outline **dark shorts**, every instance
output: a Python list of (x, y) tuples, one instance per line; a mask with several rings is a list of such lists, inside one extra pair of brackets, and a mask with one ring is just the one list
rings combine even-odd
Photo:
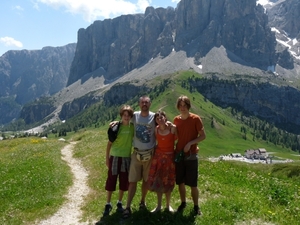
[(113, 156), (110, 156), (109, 163), (109, 168), (106, 182), (105, 189), (107, 191), (115, 191), (116, 189), (117, 180), (119, 179), (119, 190), (126, 191), (128, 190), (129, 183), (128, 180), (128, 172), (121, 172), (121, 169), (122, 159), (120, 156), (118, 159), (118, 167), (117, 171), (118, 171), (117, 175), (112, 175), (112, 166)]
[(176, 179), (176, 184), (178, 185), (183, 183), (191, 187), (197, 187), (198, 179), (198, 159), (194, 160), (183, 160), (178, 163), (175, 163)]

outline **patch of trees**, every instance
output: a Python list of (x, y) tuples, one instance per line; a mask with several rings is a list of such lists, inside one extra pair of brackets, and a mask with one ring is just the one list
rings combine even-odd
[[(252, 138), (253, 141), (258, 140), (263, 140), (283, 147), (292, 149), (293, 151), (300, 152), (300, 135), (288, 132), (275, 126), (275, 125), (271, 123), (254, 116), (249, 115), (243, 111), (243, 110), (240, 106), (236, 105), (237, 106), (231, 106), (231, 113), (234, 118), (238, 120), (243, 124), (240, 131), (243, 139)], [(244, 82), (244, 85), (247, 85), (247, 81), (242, 80), (236, 81), (223, 80), (212, 78), (200, 78), (193, 75), (186, 80), (182, 82), (181, 86), (191, 92), (195, 92), (198, 90), (194, 87), (200, 81), (213, 81), (226, 84), (227, 83)], [(210, 89), (212, 84), (213, 86), (213, 82), (207, 82), (210, 84), (205, 87)], [(211, 123), (211, 127), (214, 128), (214, 122), (212, 119)], [(206, 98), (204, 95), (204, 101)], [(226, 123), (223, 121), (224, 125)]]

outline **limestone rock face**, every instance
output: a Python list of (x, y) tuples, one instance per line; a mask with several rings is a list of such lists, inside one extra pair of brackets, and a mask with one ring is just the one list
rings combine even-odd
[(225, 81), (213, 79), (210, 80), (202, 79), (190, 85), (195, 86), (199, 92), (203, 94), (209, 100), (222, 107), (227, 107), (232, 106), (242, 108), (246, 112), (250, 114), (274, 124), (282, 129), (290, 132), (299, 133), (300, 117), (299, 113), (300, 107), (298, 103), (300, 96), (300, 92), (295, 88), (287, 86), (279, 86), (266, 82), (258, 82), (254, 83), (241, 80), (233, 81)]
[(296, 38), (300, 39), (299, 37), (300, 33), (300, 1), (298, 0), (288, 0), (284, 1), (281, 1), (266, 11), (269, 19), (269, 25), (272, 27), (276, 27), (276, 28), (286, 32), (291, 38)]
[(22, 108), (20, 112), (20, 118), (22, 118), (25, 122), (27, 124), (35, 123), (36, 122), (41, 121), (46, 117), (52, 112), (56, 109), (55, 108), (51, 103), (47, 102), (48, 103), (42, 103), (34, 104), (34, 103)]
[[(179, 69), (182, 64), (197, 71), (204, 57), (206, 65), (200, 68), (203, 73), (223, 72), (234, 73), (240, 69), (248, 71), (266, 70), (272, 68), (279, 67), (281, 71), (292, 71), (292, 75), (299, 75), (299, 51), (300, 45), (299, 0), (275, 0), (266, 8), (256, 4), (256, 0), (181, 0), (175, 9), (171, 7), (165, 8), (158, 8), (148, 7), (143, 14), (123, 15), (116, 18), (96, 21), (88, 27), (78, 31), (78, 42), (61, 48), (44, 48), (40, 51), (9, 51), (0, 58), (0, 115), (7, 115), (0, 118), (0, 125), (18, 116), (21, 108), (24, 104), (42, 96), (49, 96), (66, 86), (70, 87), (77, 83), (83, 84), (91, 78), (96, 78), (102, 82), (99, 86), (109, 84), (134, 71), (142, 71), (144, 65), (150, 65), (157, 60), (164, 61), (151, 71), (152, 75), (159, 76), (157, 67), (164, 67), (162, 74), (175, 66), (164, 60), (178, 53), (182, 53), (182, 60), (176, 61)], [(62, 119), (70, 118), (97, 101), (88, 91), (60, 104), (62, 108), (58, 116)], [(118, 103), (122, 104), (129, 96), (133, 97), (140, 91), (137, 87), (115, 86), (103, 95), (103, 100), (108, 105)], [(40, 111), (37, 103), (24, 106), (21, 116), (28, 122), (35, 122), (54, 109), (52, 104), (41, 104)], [(238, 92), (229, 88), (228, 90), (239, 94), (227, 97), (221, 94), (220, 86), (216, 86), (217, 90), (213, 93), (207, 92), (207, 96), (214, 94), (214, 98), (224, 98), (224, 104), (231, 99), (236, 98), (238, 103), (244, 107), (261, 104), (258, 100), (251, 103), (247, 98), (251, 99), (255, 94), (245, 97), (249, 105), (238, 102), (238, 96), (243, 96), (242, 90), (252, 93), (248, 88), (243, 88)], [(272, 100), (272, 94), (280, 94), (282, 98), (289, 97), (283, 94), (286, 90), (267, 87), (270, 92), (260, 94), (268, 97)], [(271, 111), (252, 111), (267, 117)], [(272, 117), (275, 121), (283, 121), (286, 115), (281, 118), (279, 114)], [(277, 103), (284, 104), (284, 102), (272, 102), (265, 105), (271, 104), (275, 113)], [(271, 30), (273, 26), (281, 30), (280, 34)], [(260, 86), (250, 86), (254, 90), (266, 87)], [(130, 80), (135, 79), (138, 74), (134, 73)], [(285, 106), (291, 107), (292, 103)], [(194, 65), (189, 64), (191, 60)], [(225, 54), (220, 55), (220, 51)], [(299, 121), (294, 117), (294, 121)]]
[(299, 53), (300, 45), (300, 1), (296, 0), (282, 0), (273, 2), (276, 3), (266, 8), (266, 13), (269, 19), (269, 25), (274, 31), (277, 40), (276, 53), (276, 60), (277, 64), (286, 69), (290, 70), (294, 69), (295, 65), (300, 65), (300, 51)]
[(243, 60), (248, 64), (264, 70), (271, 66), (276, 64), (276, 54), (275, 50), (276, 44), (275, 36), (268, 25), (268, 19), (261, 5), (256, 6), (256, 0), (246, 0), (242, 1), (232, 0), (181, 0), (175, 9), (171, 7), (165, 8), (158, 8), (148, 7), (144, 14), (126, 15), (102, 21), (96, 21), (86, 29), (80, 29), (78, 33), (78, 40), (76, 53), (71, 68), (67, 86), (80, 79), (86, 74), (99, 70), (104, 71), (95, 75), (106, 77), (107, 81), (120, 77), (134, 69), (146, 64), (151, 58), (168, 56), (173, 51), (185, 50), (189, 57), (202, 57), (214, 47), (224, 46), (228, 50)]
[(114, 19), (109, 19), (102, 21), (96, 21), (86, 29), (80, 29), (78, 33), (78, 41), (76, 53), (71, 67), (68, 85), (69, 85), (81, 78), (84, 74), (93, 72), (99, 68), (103, 68), (105, 72), (104, 76), (109, 80), (119, 77), (144, 64), (152, 58), (157, 56), (161, 51), (163, 55), (167, 55), (171, 52), (172, 38), (172, 29), (169, 21), (174, 20), (175, 12), (173, 8), (169, 8), (165, 9), (161, 8), (155, 9), (152, 7), (148, 7), (144, 15), (140, 14), (134, 15), (126, 15), (118, 17)]
[(70, 70), (70, 66), (73, 59), (76, 47), (76, 44), (70, 44), (60, 47), (45, 47), (41, 50), (32, 50), (10, 51), (7, 52), (0, 57), (0, 124), (4, 124), (9, 122), (13, 119), (18, 117), (22, 106), (27, 103), (43, 96), (50, 96), (56, 93), (66, 86), (66, 85)]
[[(218, 47), (222, 45), (227, 49), (245, 61), (259, 68), (266, 70), (268, 65), (275, 65), (275, 48), (276, 42), (275, 37), (268, 26), (268, 19), (263, 9), (260, 5), (256, 6), (256, 2), (252, 0), (239, 1), (231, 0), (220, 0), (216, 1), (208, 0), (182, 0), (178, 5), (176, 17), (176, 49), (188, 48), (191, 56), (197, 52), (203, 57), (208, 51), (214, 47)], [(187, 43), (194, 47), (187, 48)]]

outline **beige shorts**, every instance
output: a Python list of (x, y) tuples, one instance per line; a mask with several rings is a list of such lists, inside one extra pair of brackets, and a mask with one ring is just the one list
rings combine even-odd
[(148, 177), (149, 169), (150, 171), (151, 161), (152, 161), (151, 159), (145, 162), (139, 161), (136, 156), (136, 153), (132, 153), (131, 155), (131, 159), (129, 173), (129, 179), (128, 177), (129, 182), (137, 182), (143, 179), (145, 181), (147, 181)]

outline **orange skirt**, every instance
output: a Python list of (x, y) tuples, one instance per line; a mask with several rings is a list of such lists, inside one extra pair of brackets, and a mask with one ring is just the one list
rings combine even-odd
[(173, 152), (171, 153), (155, 152), (154, 156), (153, 156), (147, 182), (149, 190), (151, 191), (164, 193), (169, 192), (173, 190), (175, 185), (175, 169), (174, 158), (174, 154)]

